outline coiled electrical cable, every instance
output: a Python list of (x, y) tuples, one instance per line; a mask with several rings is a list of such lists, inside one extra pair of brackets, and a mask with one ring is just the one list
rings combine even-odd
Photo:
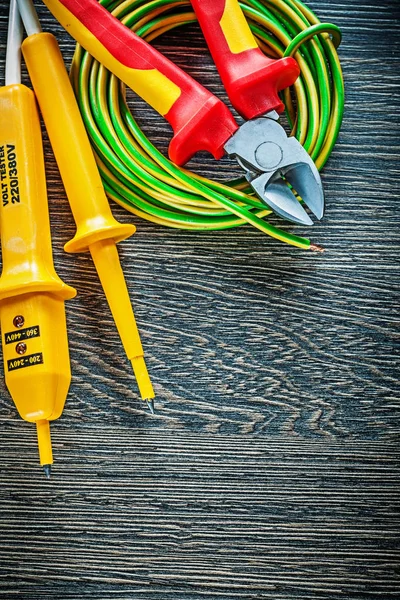
[[(71, 73), (71, 78), (85, 124), (89, 134), (106, 191), (109, 197), (139, 217), (170, 227), (195, 230), (217, 230), (235, 227), (249, 223), (265, 233), (282, 241), (301, 248), (316, 250), (309, 240), (277, 228), (265, 220), (272, 212), (255, 196), (244, 178), (222, 183), (212, 181), (175, 165), (156, 149), (140, 128), (127, 104), (124, 85), (78, 45), (74, 57)], [(262, 50), (270, 57), (295, 56), (302, 72), (292, 89), (283, 92), (287, 118), (292, 132), (312, 157), (319, 171), (325, 165), (335, 144), (342, 121), (344, 105), (344, 87), (340, 63), (336, 50), (341, 40), (340, 30), (334, 25), (320, 22), (313, 12), (299, 0), (242, 0), (241, 5), (250, 26)], [(126, 25), (149, 42), (168, 31), (197, 21), (189, 0), (101, 0), (101, 4)]]

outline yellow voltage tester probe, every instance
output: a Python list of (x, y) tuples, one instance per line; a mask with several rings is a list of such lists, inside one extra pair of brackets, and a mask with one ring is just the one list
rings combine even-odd
[(61, 416), (71, 379), (64, 301), (75, 296), (77, 291), (62, 282), (55, 272), (53, 264), (40, 120), (33, 92), (20, 83), (20, 46), (22, 39), (22, 29), (16, 1), (11, 0), (6, 65), (6, 85), (0, 89), (0, 227), (3, 267), (0, 283), (0, 312), (3, 355), (6, 384), (21, 417), (27, 421), (36, 423), (41, 464), (49, 478), (53, 461), (49, 422)]
[(42, 114), (77, 227), (77, 232), (74, 238), (65, 245), (65, 250), (72, 253), (90, 251), (126, 353), (131, 362), (142, 398), (146, 401), (151, 411), (154, 412), (154, 393), (144, 359), (144, 354), (119, 258), (116, 243), (135, 233), (135, 225), (118, 223), (112, 215), (75, 97), (56, 39), (52, 34), (42, 32), (32, 0), (18, 0), (19, 9), (28, 36), (22, 44), (22, 51)]

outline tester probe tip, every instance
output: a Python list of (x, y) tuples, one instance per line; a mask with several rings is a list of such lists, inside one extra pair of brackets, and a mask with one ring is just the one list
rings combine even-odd
[(46, 477), (48, 478), (46, 479), (50, 479), (51, 475), (51, 465), (49, 464), (45, 464), (47, 465), (43, 465), (43, 469)]
[(147, 405), (152, 415), (153, 414), (154, 416), (155, 412), (154, 405), (154, 400), (152, 399), (150, 400), (146, 400)]
[(132, 367), (136, 378), (140, 393), (142, 399), (147, 403), (151, 402), (155, 395), (147, 369), (145, 361), (143, 356), (138, 356), (135, 358), (131, 359)]

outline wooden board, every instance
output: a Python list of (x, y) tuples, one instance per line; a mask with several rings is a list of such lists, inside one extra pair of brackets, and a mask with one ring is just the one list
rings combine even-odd
[[(387, 599), (400, 597), (398, 488), (399, 468), (399, 394), (397, 361), (399, 188), (399, 12), (397, 0), (336, 3), (332, 0), (309, 2), (321, 19), (341, 26), (345, 38), (340, 50), (347, 90), (345, 119), (339, 142), (323, 174), (327, 200), (327, 216), (312, 228), (312, 240), (327, 248), (322, 256), (281, 245), (249, 227), (224, 232), (192, 233), (164, 228), (136, 219), (114, 204), (113, 211), (118, 220), (137, 224), (137, 234), (119, 247), (157, 396), (154, 418), (141, 405), (130, 366), (125, 358), (89, 255), (65, 255), (62, 247), (74, 234), (75, 228), (47, 138), (45, 148), (55, 262), (58, 274), (79, 292), (67, 306), (73, 379), (63, 417), (52, 426), (55, 460), (52, 480), (46, 481), (38, 465), (34, 428), (19, 418), (0, 376), (1, 457), (0, 480), (0, 599), (207, 600)], [(158, 46), (214, 91), (222, 91), (198, 29), (166, 36)], [(170, 132), (161, 119), (139, 100), (132, 100), (145, 129), (160, 148), (166, 150)], [(36, 2), (44, 29), (56, 32), (67, 64), (74, 46), (40, 2)], [(213, 177), (229, 174), (232, 168), (226, 159), (219, 168), (204, 154), (192, 166)], [(0, 78), (3, 83), (8, 2), (0, 0)]]

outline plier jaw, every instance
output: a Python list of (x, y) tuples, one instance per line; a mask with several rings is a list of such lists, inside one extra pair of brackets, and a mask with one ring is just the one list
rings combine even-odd
[(306, 151), (294, 137), (288, 137), (284, 129), (278, 122), (279, 116), (274, 110), (265, 115), (245, 122), (234, 134), (225, 145), (225, 150), (228, 155), (235, 158), (245, 171), (246, 178), (261, 200), (275, 212), (284, 218), (299, 224), (312, 225), (312, 220), (301, 205), (293, 190), (303, 201), (317, 219), (321, 219), (324, 212), (324, 196), (322, 182), (318, 171), (313, 161)]

